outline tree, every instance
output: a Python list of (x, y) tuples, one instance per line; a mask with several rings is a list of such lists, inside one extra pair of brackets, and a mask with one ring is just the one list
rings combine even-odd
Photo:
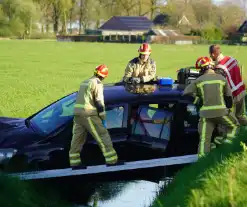
[(216, 23), (217, 21), (217, 16), (218, 12), (217, 11), (217, 7), (213, 4), (212, 0), (192, 0), (190, 3), (193, 9), (195, 16), (197, 22), (200, 27), (202, 27), (205, 23), (210, 22)]
[(49, 26), (51, 22), (52, 24), (52, 1), (48, 0), (35, 0), (33, 1), (39, 4), (39, 6), (41, 13), (39, 22), (41, 23), (42, 31), (43, 33), (44, 31), (44, 26), (45, 28), (47, 33), (48, 33), (50, 29)]
[(72, 0), (49, 0), (51, 4), (52, 9), (52, 13), (53, 27), (55, 33), (59, 32), (58, 31), (59, 25), (61, 22), (62, 26), (62, 33), (66, 33), (67, 31), (67, 22), (70, 10), (72, 7)]
[(91, 16), (90, 14), (92, 10), (91, 4), (92, 6), (92, 0), (80, 0), (80, 5), (79, 9), (80, 7), (79, 14), (79, 33), (83, 32), (82, 31), (82, 25), (84, 29), (87, 29), (88, 28)]
[(232, 4), (232, 2), (227, 2), (221, 5), (220, 6), (219, 12), (220, 18), (220, 25), (224, 32), (225, 32), (233, 25), (238, 25), (242, 24), (242, 23), (245, 19), (245, 11), (237, 5), (236, 4)]
[(38, 5), (36, 4), (31, 0), (24, 0), (26, 1), (22, 1), (22, 5), (23, 6), (19, 7), (18, 15), (21, 21), (23, 22), (25, 30), (24, 32), (24, 36), (28, 35), (30, 38), (30, 36), (32, 32), (33, 23), (36, 22), (37, 18), (38, 20), (40, 15), (39, 12)]
[(67, 33), (67, 25), (71, 10), (73, 8), (73, 4), (72, 0), (60, 0), (61, 17), (62, 27), (62, 33)]
[(168, 25), (169, 19), (170, 17), (166, 14), (159, 14), (154, 18), (153, 22), (154, 24), (162, 26), (167, 26)]
[(3, 0), (1, 3), (2, 13), (6, 16), (5, 23), (5, 27), (8, 23), (8, 27), (12, 34), (17, 35), (23, 36), (30, 35), (33, 26), (35, 22), (39, 15), (37, 4), (36, 4), (31, 0)]
[(247, 16), (247, 0), (238, 0), (230, 1), (232, 0), (227, 0), (223, 3), (229, 3), (237, 5), (244, 10), (245, 16), (246, 18)]

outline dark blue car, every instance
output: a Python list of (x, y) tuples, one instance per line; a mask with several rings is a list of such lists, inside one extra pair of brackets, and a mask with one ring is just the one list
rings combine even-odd
[[(197, 131), (198, 115), (196, 108), (192, 103), (191, 99), (182, 96), (184, 85), (178, 83), (163, 86), (156, 83), (142, 85), (105, 84), (104, 91), (108, 129), (120, 159), (128, 161), (140, 160), (189, 154), (196, 154), (199, 139)], [(52, 103), (26, 119), (16, 118), (0, 117), (0, 164), (3, 171), (10, 172), (16, 172), (34, 170), (40, 170), (64, 168), (69, 167), (69, 160), (68, 155), (72, 134), (73, 110), (77, 94), (76, 91)], [(104, 159), (98, 146), (89, 134), (88, 139), (82, 151), (81, 156), (88, 165), (95, 165), (104, 163)]]

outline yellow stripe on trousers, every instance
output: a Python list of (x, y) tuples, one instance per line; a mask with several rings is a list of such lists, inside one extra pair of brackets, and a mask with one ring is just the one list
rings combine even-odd
[(202, 128), (201, 135), (200, 146), (200, 150), (199, 154), (202, 155), (204, 155), (204, 148), (206, 136), (207, 131), (206, 130), (206, 119), (204, 118), (202, 118)]
[(99, 144), (101, 149), (102, 149), (104, 156), (106, 152), (106, 150), (105, 146), (97, 132), (97, 131), (90, 117), (89, 117), (87, 118), (91, 129), (93, 134), (94, 134), (94, 136)]
[(230, 120), (227, 116), (223, 116), (223, 118), (232, 128), (232, 129), (231, 133), (227, 133), (227, 138), (230, 137), (228, 138), (233, 138), (235, 136), (238, 126), (237, 128), (237, 124), (236, 126), (233, 121)]
[[(106, 162), (110, 162), (113, 161), (117, 159), (117, 155), (116, 157), (115, 152), (113, 151), (106, 152), (106, 148), (99, 135), (97, 132), (97, 131), (90, 117), (86, 118), (88, 119), (91, 130), (100, 146), (100, 148), (101, 148), (106, 161)], [(108, 157), (111, 155), (115, 155), (115, 156)]]
[[(116, 153), (113, 151), (106, 152), (106, 148), (103, 142), (102, 141), (102, 140), (98, 134), (96, 129), (90, 117), (88, 117), (89, 124), (92, 130), (92, 134), (93, 133), (101, 148), (104, 156), (106, 159), (106, 161), (112, 161), (111, 158), (108, 157), (111, 153), (114, 154)], [(114, 156), (113, 159), (115, 159), (118, 157)]]

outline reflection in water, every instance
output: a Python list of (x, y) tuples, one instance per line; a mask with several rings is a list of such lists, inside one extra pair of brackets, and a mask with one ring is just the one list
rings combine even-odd
[(147, 207), (151, 205), (157, 194), (162, 187), (168, 183), (165, 181), (161, 181), (158, 183), (147, 181), (131, 181), (133, 182), (127, 181), (129, 182), (117, 182), (105, 183), (101, 185), (91, 197), (90, 201), (88, 203), (89, 206), (98, 207)]

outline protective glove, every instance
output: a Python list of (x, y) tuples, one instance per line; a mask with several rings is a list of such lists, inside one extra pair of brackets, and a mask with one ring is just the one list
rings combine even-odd
[(134, 77), (136, 78), (131, 78), (131, 82), (135, 84), (137, 84), (141, 82), (141, 79), (138, 77)]
[(102, 123), (105, 128), (107, 128), (106, 120), (102, 120)]

